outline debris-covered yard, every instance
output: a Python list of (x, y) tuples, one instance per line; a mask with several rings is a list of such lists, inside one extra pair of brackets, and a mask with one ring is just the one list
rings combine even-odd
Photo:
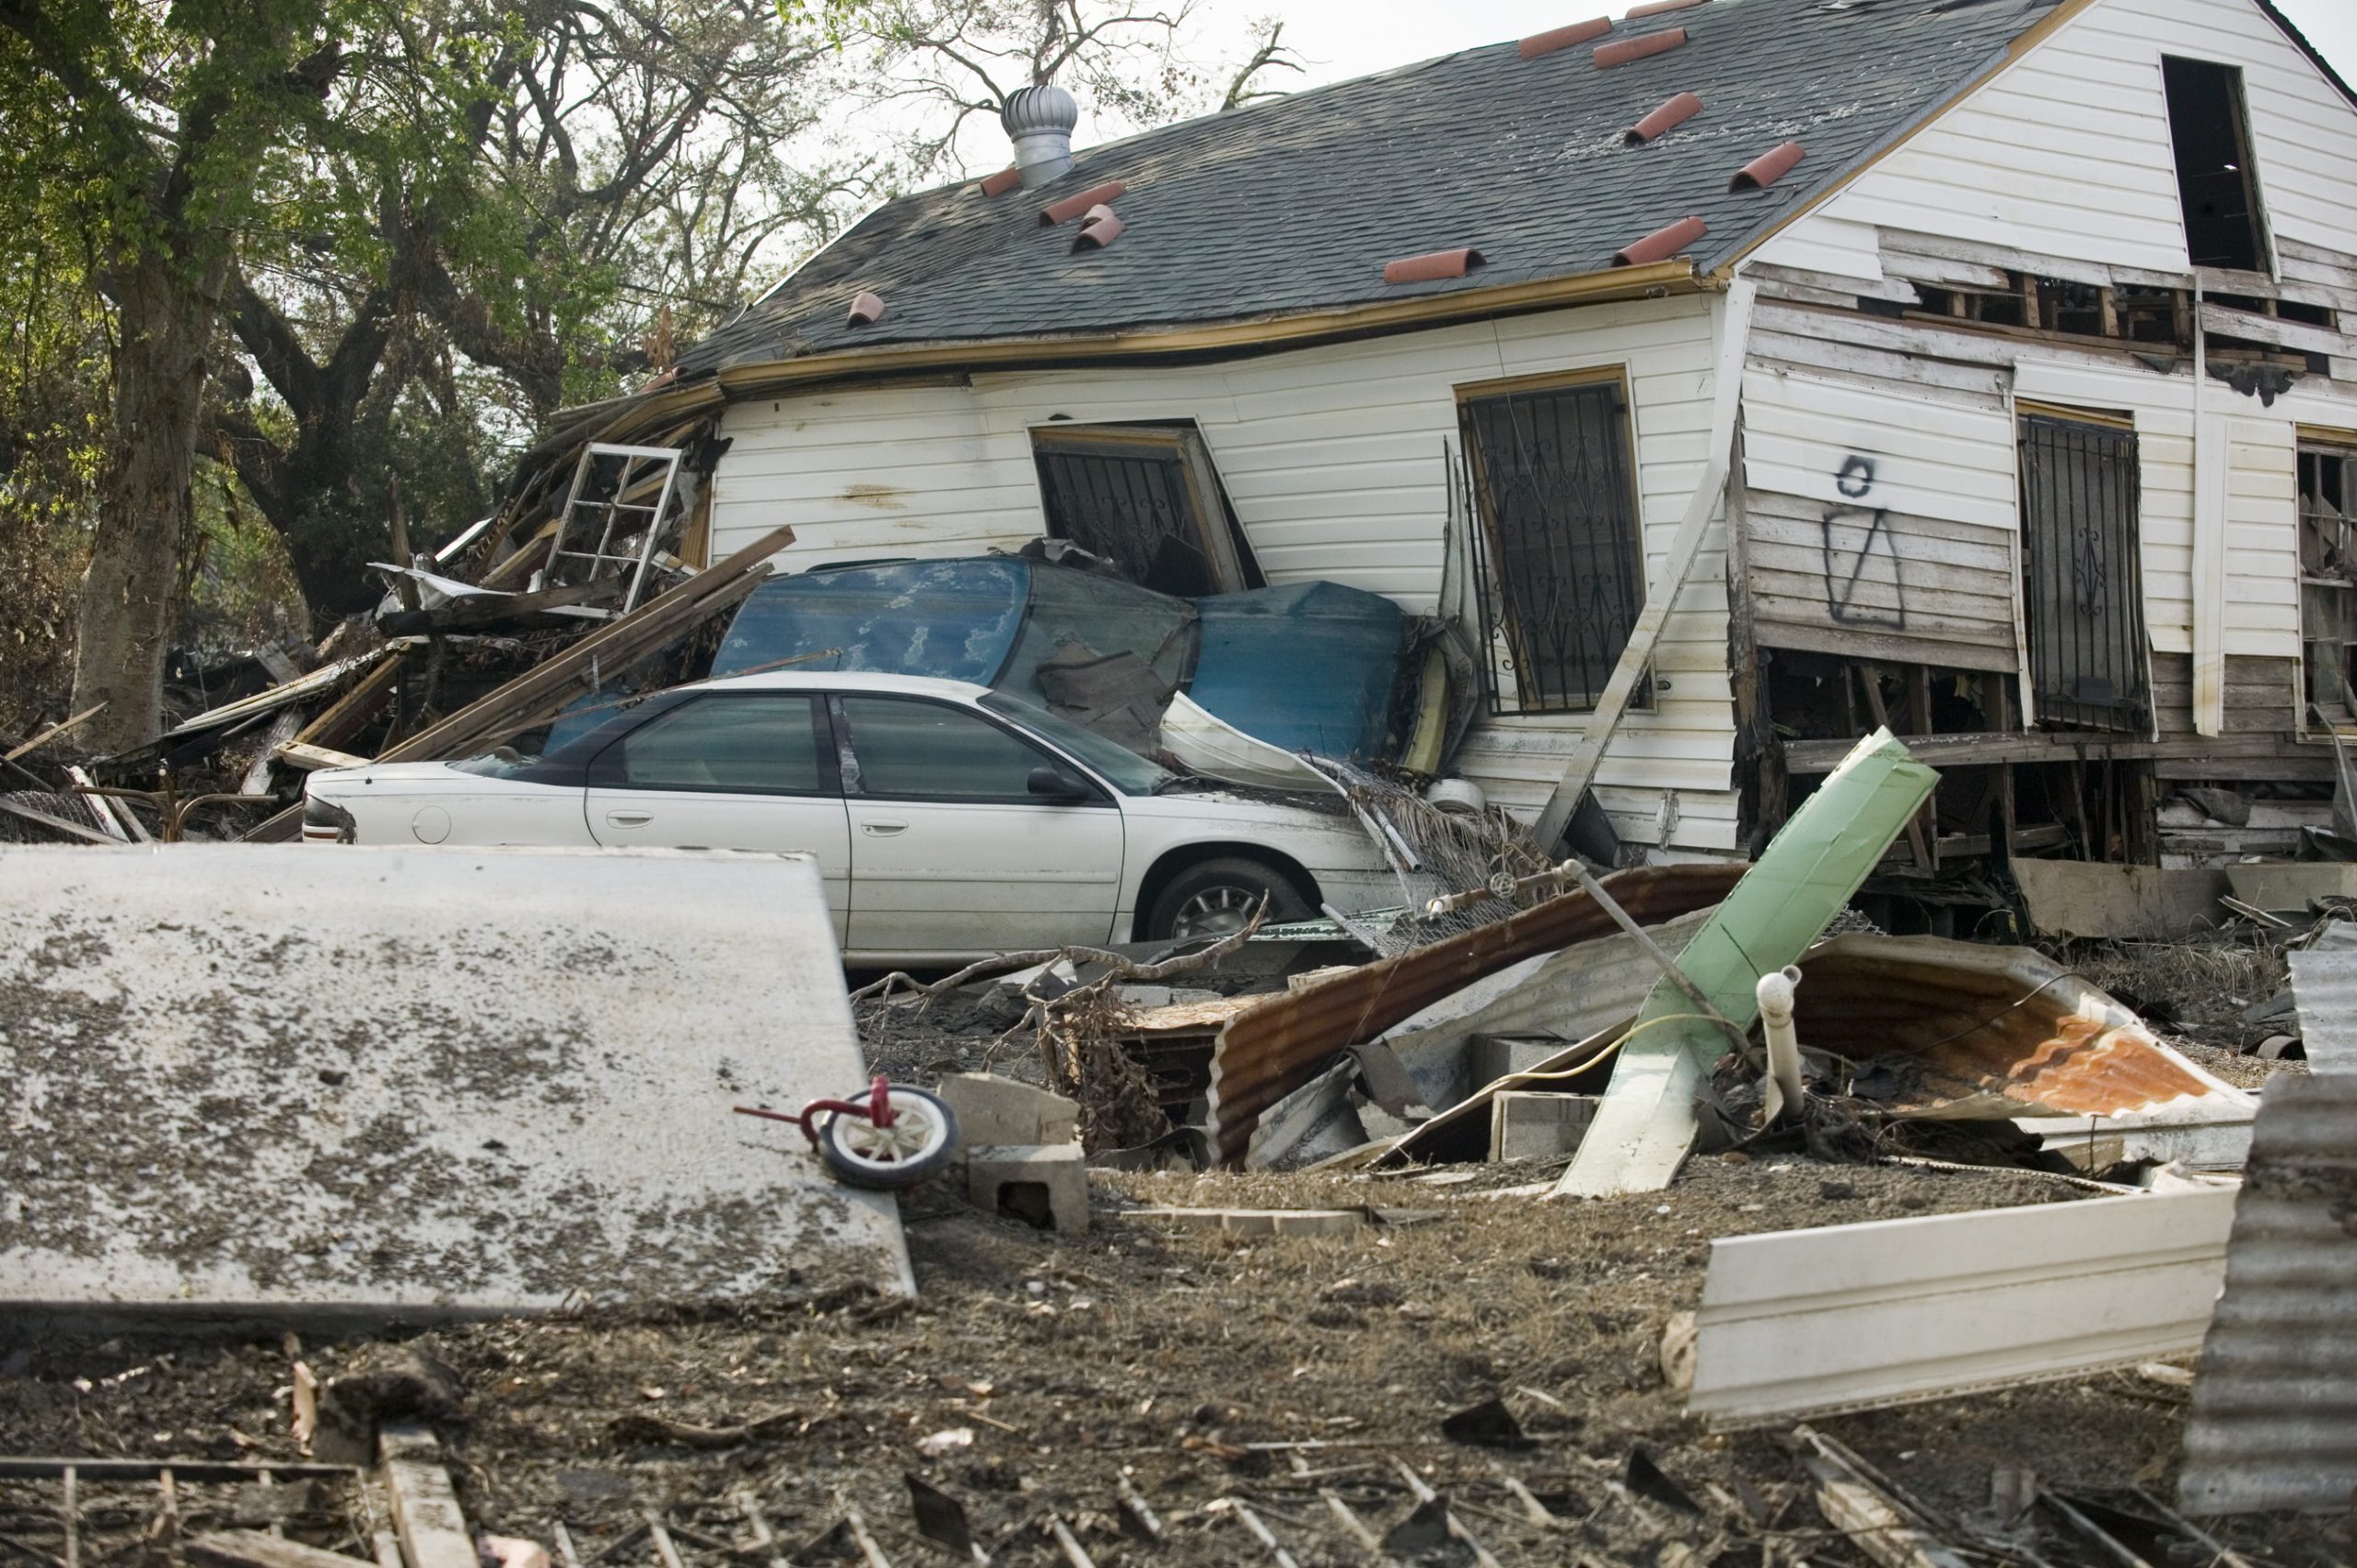
[[(1481, 1188), (1534, 1175), (1505, 1167), (1475, 1179), (1099, 1176), (1098, 1205), (1359, 1206), (1413, 1212), (1331, 1238), (1246, 1237), (1112, 1217), (1069, 1239), (973, 1214), (958, 1195), (923, 1189), (904, 1200), (921, 1289), (915, 1302), (813, 1288), (740, 1309), (546, 1318), (335, 1343), (51, 1339), (14, 1353), (0, 1401), (0, 1446), (14, 1452), (290, 1461), (291, 1349), (326, 1381), (416, 1355), (442, 1364), (463, 1394), (447, 1434), (468, 1516), (482, 1529), (552, 1542), (561, 1525), (581, 1562), (666, 1562), (644, 1528), (656, 1518), (682, 1563), (761, 1562), (749, 1516), (758, 1512), (792, 1563), (859, 1559), (837, 1526), (850, 1504), (893, 1563), (942, 1560), (917, 1534), (907, 1473), (953, 1497), (996, 1561), (1061, 1562), (1048, 1522), (1060, 1518), (1096, 1562), (1216, 1564), (1278, 1561), (1237, 1516), (1248, 1508), (1301, 1564), (1375, 1562), (1325, 1500), (1329, 1492), (1378, 1535), (1400, 1526), (1416, 1504), (1400, 1465), (1444, 1495), (1464, 1528), (1502, 1563), (1868, 1562), (1828, 1527), (1780, 1430), (1710, 1434), (1685, 1416), (1659, 1365), (1665, 1323), (1697, 1299), (1709, 1237), (2075, 1199), (2072, 1186), (2036, 1176), (1825, 1166), (1802, 1160), (1700, 1161), (1668, 1193), (1570, 1204), (1481, 1196)], [(2096, 1560), (2045, 1510), (2018, 1522), (1991, 1512), (1991, 1474), (2026, 1469), (2042, 1488), (2134, 1504), (2131, 1487), (2167, 1496), (2184, 1419), (2182, 1377), (2128, 1371), (1817, 1423), (1924, 1504), (2065, 1562)], [(2357, 1548), (2347, 1520), (2235, 1526), (2232, 1543), (2286, 1563), (2344, 1562)], [(43, 1562), (60, 1545), (54, 1513), (20, 1489), (0, 1550)], [(1484, 1444), (1443, 1435), (1448, 1416), (1501, 1399), (1513, 1423)], [(1120, 1502), (1125, 1481), (1164, 1528), (1151, 1540)]]

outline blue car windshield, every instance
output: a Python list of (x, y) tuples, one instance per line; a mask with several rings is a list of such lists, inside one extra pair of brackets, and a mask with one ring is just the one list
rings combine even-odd
[(1033, 732), (1087, 764), (1122, 794), (1147, 796), (1177, 777), (1157, 764), (1066, 719), (1001, 691), (991, 691), (980, 697), (981, 706)]

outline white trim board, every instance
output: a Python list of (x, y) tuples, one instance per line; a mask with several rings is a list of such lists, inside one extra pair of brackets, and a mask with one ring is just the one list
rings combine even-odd
[(2057, 1377), (2199, 1350), (2223, 1281), (2235, 1192), (2223, 1190), (2092, 1200), (1715, 1239), (1699, 1314), (1696, 1372), (1688, 1409), (1723, 1428), (1930, 1399), (1991, 1387)]

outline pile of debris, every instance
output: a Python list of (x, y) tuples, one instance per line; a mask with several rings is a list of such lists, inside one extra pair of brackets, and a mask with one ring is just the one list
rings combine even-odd
[(753, 592), (794, 534), (781, 528), (700, 572), (686, 563), (704, 554), (714, 447), (708, 416), (667, 432), (664, 444), (627, 446), (579, 439), (575, 461), (522, 470), (538, 477), (498, 512), (430, 556), (411, 556), (397, 522), (394, 562), (377, 564), (391, 588), (376, 615), (345, 621), (315, 646), (265, 649), (183, 675), (197, 707), (145, 748), (35, 772), (38, 752), (56, 753), (99, 709), (78, 714), (6, 751), (0, 814), (9, 842), (119, 842), (239, 836), (266, 842), (295, 837), (302, 778), (308, 771), (369, 762), (449, 760), (479, 754), (628, 696), (700, 678), (709, 669), (726, 614)]

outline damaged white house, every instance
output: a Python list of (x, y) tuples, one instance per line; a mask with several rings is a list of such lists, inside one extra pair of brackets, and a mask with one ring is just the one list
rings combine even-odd
[(1886, 722), (1945, 777), (1905, 849), (1922, 867), (1993, 849), (2155, 860), (2164, 796), (2202, 781), (2317, 795), (2333, 774), (2329, 725), (2350, 722), (2357, 579), (2345, 518), (2357, 447), (2357, 106), (2348, 87), (2266, 0), (1676, 0), (1074, 151), (1069, 101), (1053, 89), (1017, 95), (1016, 168), (882, 206), (636, 397), (586, 411), (570, 436), (695, 446), (709, 465), (695, 543), (710, 560), (784, 523), (798, 540), (780, 567), (1013, 551), (1046, 534), (1127, 561), (1175, 543), (1221, 589), (1328, 579), (1464, 619), (1480, 655), (1480, 713), (1454, 769), (1521, 814), (1566, 808), (1588, 776), (1623, 841), (1673, 859), (1754, 848), (1860, 736)]

